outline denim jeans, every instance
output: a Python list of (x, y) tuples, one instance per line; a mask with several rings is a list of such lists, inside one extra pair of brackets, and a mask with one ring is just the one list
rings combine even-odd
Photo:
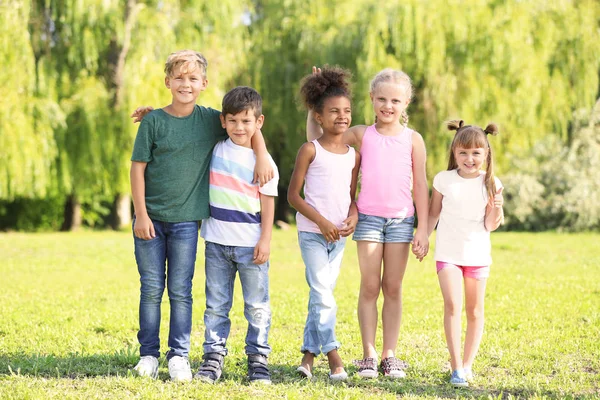
[(268, 335), (271, 323), (271, 315), (269, 295), (269, 262), (257, 265), (253, 263), (253, 247), (226, 246), (211, 242), (206, 242), (205, 255), (206, 297), (206, 308), (204, 316), (205, 330), (205, 341), (203, 345), (204, 354), (214, 352), (227, 355), (226, 342), (230, 332), (231, 323), (229, 316), (233, 301), (234, 284), (236, 275), (239, 272), (244, 302), (244, 313), (248, 326), (245, 342), (245, 354), (256, 354), (269, 355), (271, 348), (268, 343)]
[(156, 236), (149, 240), (143, 240), (134, 236), (135, 255), (141, 282), (139, 313), (140, 328), (138, 334), (141, 356), (160, 357), (160, 343), (159, 334), (161, 318), (161, 304), (166, 283), (170, 304), (170, 323), (168, 343), (170, 350), (167, 355), (168, 360), (174, 355), (187, 357), (189, 352), (192, 315), (192, 279), (194, 274), (198, 237), (198, 225), (197, 221), (189, 222), (170, 223), (152, 220)]
[(340, 347), (340, 343), (336, 340), (335, 331), (337, 305), (333, 293), (339, 273), (345, 246), (346, 238), (341, 238), (338, 242), (328, 243), (322, 234), (299, 231), (298, 236), (301, 253), (305, 266), (305, 274), (309, 289), (308, 313), (305, 326), (303, 344), (301, 349), (302, 353), (307, 351), (316, 355), (322, 353), (326, 354), (331, 351)]

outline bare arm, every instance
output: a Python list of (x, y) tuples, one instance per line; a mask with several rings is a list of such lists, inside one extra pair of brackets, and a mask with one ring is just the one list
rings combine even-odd
[(413, 132), (413, 149), (412, 153), (413, 171), (413, 195), (418, 219), (418, 223), (413, 243), (413, 247), (419, 251), (420, 259), (426, 255), (428, 251), (429, 245), (427, 232), (428, 228), (429, 203), (428, 192), (428, 187), (426, 175), (426, 151), (424, 142), (420, 134)]
[(133, 161), (130, 170), (130, 176), (132, 195), (136, 220), (134, 226), (134, 233), (136, 237), (146, 240), (156, 237), (153, 224), (147, 212), (145, 200), (145, 179), (144, 175), (147, 163)]
[(503, 186), (497, 190), (497, 191), (494, 197), (486, 207), (486, 214), (484, 224), (486, 229), (491, 232), (495, 230), (504, 222), (503, 205), (503, 195), (502, 197)]
[(256, 162), (254, 172), (254, 182), (258, 182), (261, 187), (275, 177), (274, 176), (274, 171), (269, 159), (269, 157), (262, 131), (259, 128), (252, 137), (251, 142), (252, 148), (256, 156)]
[(326, 219), (303, 199), (300, 194), (308, 168), (315, 156), (316, 152), (314, 145), (311, 143), (305, 143), (300, 149), (297, 156), (295, 165), (288, 189), (288, 202), (300, 213), (310, 220), (317, 224), (322, 233), (328, 242), (336, 242), (340, 237), (338, 228), (332, 223)]
[(262, 264), (269, 260), (270, 253), (270, 245), (272, 234), (272, 230), (274, 222), (275, 198), (272, 196), (265, 195), (261, 193), (260, 195), (261, 211), (261, 236), (254, 250), (254, 264)]
[(431, 202), (430, 200), (428, 221), (427, 228), (428, 226), (427, 232), (428, 238), (435, 228), (439, 220), (440, 215), (442, 206), (443, 195), (434, 188), (432, 190)]

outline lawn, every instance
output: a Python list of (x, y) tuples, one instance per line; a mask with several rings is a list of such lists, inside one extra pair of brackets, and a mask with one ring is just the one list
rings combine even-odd
[[(313, 382), (300, 379), (294, 372), (301, 357), (300, 349), (308, 292), (294, 229), (274, 232), (271, 262), (271, 293), (273, 317), (271, 332), (273, 385), (269, 387), (249, 385), (245, 378), (244, 336), (246, 331), (240, 287), (236, 289), (224, 379), (214, 387), (197, 381), (178, 385), (169, 381), (164, 359), (157, 382), (136, 377), (130, 372), (137, 360), (137, 308), (139, 292), (139, 279), (133, 256), (131, 233), (123, 232), (93, 232), (36, 234), (0, 233), (0, 399), (83, 399), (288, 398), (292, 399), (349, 398), (490, 398), (600, 398), (600, 234), (518, 233), (493, 233), (494, 261), (486, 298), (486, 329), (474, 370), (477, 379), (469, 389), (453, 389), (447, 384), (449, 363), (442, 328), (442, 301), (431, 255), (422, 264), (411, 259), (404, 283), (404, 314), (397, 355), (409, 363), (408, 378), (398, 381), (383, 379), (364, 381), (357, 378), (351, 361), (362, 356), (356, 313), (356, 301), (360, 279), (354, 242), (349, 242), (336, 292), (338, 304), (337, 334), (351, 379), (343, 384), (328, 383), (326, 359), (319, 358)], [(191, 356), (192, 368), (197, 369), (202, 356), (204, 295), (203, 252), (199, 251), (194, 287), (194, 319)], [(162, 349), (166, 350), (168, 303), (165, 296), (161, 335)]]

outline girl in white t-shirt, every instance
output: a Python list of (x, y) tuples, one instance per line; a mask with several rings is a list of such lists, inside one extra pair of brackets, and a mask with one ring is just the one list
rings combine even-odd
[[(500, 180), (494, 177), (492, 152), (487, 135), (495, 135), (499, 132), (495, 124), (489, 124), (485, 129), (471, 125), (465, 125), (462, 120), (448, 122), (448, 129), (456, 131), (450, 150), (448, 169), (435, 175), (429, 211), (428, 230), (429, 235), (437, 225), (435, 256), (438, 277), (444, 301), (444, 328), (452, 370), (450, 382), (453, 386), (468, 386), (468, 382), (472, 377), (472, 365), (480, 344), (484, 323), (484, 299), (486, 283), (492, 261), (491, 255), (490, 232), (496, 230), (503, 221), (503, 188)], [(461, 318), (463, 281), (466, 303), (467, 325), (463, 356), (461, 358)]]

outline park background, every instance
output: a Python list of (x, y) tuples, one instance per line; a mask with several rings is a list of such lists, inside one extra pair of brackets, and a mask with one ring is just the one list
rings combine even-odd
[[(600, 397), (600, 288), (599, 232), (600, 219), (600, 1), (478, 0), (377, 1), (209, 0), (0, 0), (0, 232), (0, 302), (0, 384), (0, 398), (145, 398), (286, 396), (296, 398), (391, 396)], [(274, 232), (272, 263), (274, 338), (275, 386), (270, 392), (248, 388), (243, 379), (242, 328), (232, 334), (231, 374), (221, 388), (139, 382), (128, 372), (136, 360), (137, 277), (130, 233), (129, 159), (137, 127), (128, 116), (139, 105), (165, 106), (171, 97), (164, 85), (164, 63), (169, 53), (189, 47), (207, 56), (209, 85), (197, 103), (219, 109), (223, 93), (237, 85), (253, 86), (263, 95), (266, 143), (281, 172), (276, 219), (293, 223), (293, 210), (287, 205), (286, 192), (296, 152), (305, 139), (305, 113), (298, 101), (299, 81), (315, 65), (339, 65), (353, 71), (353, 124), (372, 123), (373, 114), (368, 95), (369, 80), (385, 66), (405, 70), (414, 82), (414, 99), (408, 110), (410, 126), (423, 134), (428, 152), (427, 170), (429, 179), (445, 168), (451, 135), (442, 122), (457, 118), (482, 126), (493, 120), (502, 132), (491, 140), (496, 156), (496, 172), (505, 185), (506, 231), (493, 235), (496, 276), (489, 283), (487, 332), (481, 349), (482, 372), (474, 390), (457, 392), (446, 387), (446, 356), (441, 326), (441, 299), (430, 257), (421, 265), (411, 259), (405, 285), (406, 311), (399, 348), (411, 365), (407, 383), (353, 381), (343, 386), (330, 386), (324, 378), (311, 385), (292, 378), (308, 294), (293, 229)], [(360, 357), (355, 309), (358, 275), (354, 246), (350, 242), (338, 290), (340, 314), (339, 334), (347, 344), (346, 362)], [(194, 287), (194, 328), (192, 364), (197, 367), (202, 334), (203, 274), (201, 250)], [(243, 326), (239, 297), (235, 297), (234, 325)]]

